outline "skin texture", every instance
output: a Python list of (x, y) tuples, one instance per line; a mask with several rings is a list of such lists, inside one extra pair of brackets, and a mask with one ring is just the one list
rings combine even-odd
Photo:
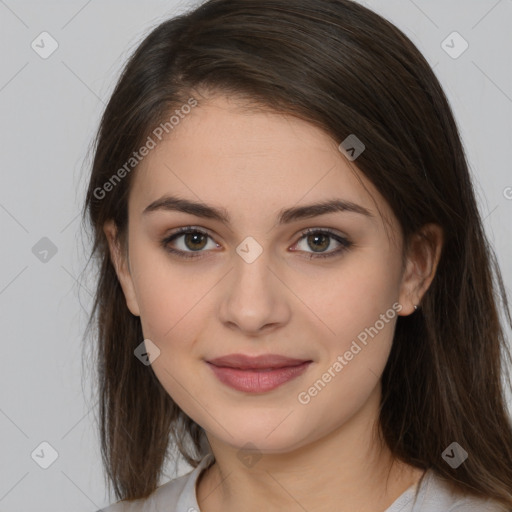
[[(151, 366), (165, 389), (185, 412), (204, 428), (217, 462), (202, 476), (196, 489), (201, 512), (245, 510), (384, 511), (396, 498), (419, 479), (423, 471), (394, 461), (375, 433), (381, 392), (380, 378), (390, 352), (397, 315), (410, 315), (432, 281), (440, 254), (442, 234), (438, 225), (423, 226), (431, 243), (416, 237), (402, 266), (402, 242), (398, 220), (377, 190), (337, 148), (337, 144), (322, 130), (304, 121), (274, 113), (243, 110), (242, 104), (217, 94), (199, 105), (143, 161), (135, 173), (129, 200), (128, 246), (117, 245), (115, 226), (109, 221), (105, 226), (112, 256), (130, 311), (141, 319), (145, 339), (150, 339), (161, 351)], [(231, 389), (217, 380), (205, 360), (233, 353), (256, 355), (272, 353), (313, 361), (305, 373), (270, 392), (252, 395)], [(350, 347), (360, 333), (377, 322), (396, 302), (402, 307), (332, 380), (305, 405), (298, 400)], [(278, 226), (275, 220), (280, 209), (336, 198), (352, 201), (370, 210), (372, 218), (353, 212), (335, 212)], [(186, 213), (160, 210), (142, 214), (147, 205), (167, 194), (224, 208), (231, 218), (232, 226)], [(167, 252), (160, 242), (178, 228), (190, 225), (207, 232), (210, 238), (187, 243), (184, 234), (169, 245), (200, 257), (185, 260)], [(333, 258), (307, 259), (308, 255), (334, 251), (341, 245), (332, 237), (315, 242), (302, 235), (305, 228), (330, 229), (353, 244)], [(237, 246), (249, 235), (263, 248), (261, 255), (249, 264), (236, 253)], [(241, 450), (248, 442), (257, 447), (258, 462), (250, 466), (241, 461)]]

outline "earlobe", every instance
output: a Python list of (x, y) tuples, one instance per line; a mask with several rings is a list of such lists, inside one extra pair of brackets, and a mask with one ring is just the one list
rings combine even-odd
[(400, 293), (399, 302), (403, 306), (399, 315), (406, 316), (416, 311), (415, 305), (419, 307), (422, 297), (428, 289), (434, 278), (441, 256), (443, 240), (443, 232), (441, 227), (436, 224), (426, 224), (412, 237), (410, 243), (407, 254), (405, 269), (403, 273)]
[(120, 240), (117, 235), (117, 228), (113, 219), (106, 222), (103, 228), (109, 247), (111, 262), (114, 268), (124, 294), (127, 306), (131, 313), (136, 316), (140, 316), (140, 312), (136, 296), (132, 277), (127, 257), (121, 246)]

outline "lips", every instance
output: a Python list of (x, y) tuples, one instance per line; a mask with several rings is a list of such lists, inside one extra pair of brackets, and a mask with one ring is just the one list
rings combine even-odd
[(258, 370), (283, 368), (297, 366), (308, 361), (309, 360), (291, 358), (279, 355), (272, 354), (257, 356), (248, 356), (241, 354), (234, 354), (209, 360), (208, 362), (219, 367), (236, 368), (242, 370)]
[(220, 382), (236, 390), (251, 393), (262, 393), (270, 391), (299, 376), (305, 371), (312, 362), (311, 360), (291, 358), (279, 355), (270, 354), (253, 357), (240, 354), (233, 354), (206, 361), (208, 365)]

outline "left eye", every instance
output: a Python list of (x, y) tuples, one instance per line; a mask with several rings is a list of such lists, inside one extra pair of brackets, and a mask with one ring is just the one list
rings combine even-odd
[[(180, 229), (160, 242), (164, 249), (169, 252), (183, 258), (194, 258), (201, 257), (201, 255), (192, 253), (203, 253), (203, 249), (207, 248), (208, 239), (211, 238), (209, 234), (197, 228), (188, 226)], [(310, 229), (302, 233), (302, 238), (294, 245), (297, 245), (304, 240), (309, 247), (315, 249), (305, 257), (310, 259), (315, 258), (323, 258), (337, 255), (349, 248), (352, 244), (348, 239), (327, 229)], [(340, 245), (337, 249), (325, 252), (325, 249), (329, 248), (333, 239)], [(171, 247), (171, 242), (175, 242), (177, 240), (181, 240), (178, 248)], [(212, 240), (213, 248), (221, 247)]]
[[(306, 257), (310, 259), (317, 258), (325, 258), (338, 255), (347, 250), (352, 244), (348, 239), (327, 229), (319, 230), (321, 229), (310, 229), (302, 233), (303, 235), (297, 244), (304, 240), (309, 247), (316, 247), (319, 251), (315, 250)], [(337, 249), (327, 252), (323, 251), (331, 245), (331, 240), (335, 239), (339, 246)]]

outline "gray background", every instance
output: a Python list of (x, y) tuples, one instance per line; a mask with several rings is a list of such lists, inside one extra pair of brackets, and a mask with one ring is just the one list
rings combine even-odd
[[(1, 154), (0, 222), (2, 238), (0, 257), (0, 307), (3, 353), (0, 362), (0, 512), (94, 511), (114, 500), (106, 494), (100, 461), (99, 444), (94, 422), (95, 408), (89, 367), (82, 368), (82, 339), (92, 288), (83, 274), (88, 242), (82, 237), (79, 213), (89, 170), (86, 154), (101, 114), (123, 63), (151, 27), (192, 5), (187, 1), (30, 1), (0, 0), (0, 120)], [(512, 177), (509, 152), (512, 145), (511, 0), (398, 0), (372, 1), (363, 2), (401, 28), (417, 45), (436, 72), (454, 109), (474, 178), (485, 227), (499, 259), (508, 291), (512, 282)], [(45, 30), (59, 43), (56, 51), (44, 60), (31, 46), (34, 40), (39, 52), (51, 50), (51, 40), (38, 37)], [(164, 481), (188, 470), (188, 465), (169, 466)], [(456, 30), (470, 45), (460, 56), (453, 58), (462, 48), (460, 39), (446, 38)], [(40, 443), (47, 441), (59, 456), (46, 470), (38, 464), (50, 461), (51, 450)]]

